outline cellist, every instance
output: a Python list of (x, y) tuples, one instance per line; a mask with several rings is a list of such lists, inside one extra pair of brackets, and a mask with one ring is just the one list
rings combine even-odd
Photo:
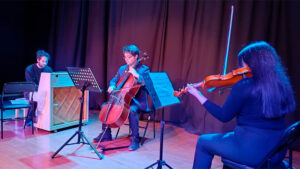
[[(142, 75), (143, 74), (148, 72), (151, 70), (147, 66), (142, 64), (138, 61), (140, 56), (140, 50), (136, 45), (132, 44), (123, 48), (123, 58), (126, 64), (120, 67), (116, 74), (110, 82), (107, 92), (110, 93), (115, 89), (118, 82), (121, 78), (126, 72), (131, 73), (136, 80), (138, 85), (140, 84), (141, 86), (138, 92), (132, 100), (130, 106), (129, 120), (129, 124), (131, 131), (131, 141), (130, 145), (128, 149), (131, 151), (137, 150), (139, 147), (139, 122), (138, 113), (140, 110), (144, 110), (148, 108), (148, 105), (146, 89), (144, 85), (144, 81)], [(103, 135), (102, 141), (108, 141), (112, 140), (111, 130), (109, 127), (105, 132), (106, 124), (102, 123), (102, 131), (97, 137), (92, 140), (97, 143)]]

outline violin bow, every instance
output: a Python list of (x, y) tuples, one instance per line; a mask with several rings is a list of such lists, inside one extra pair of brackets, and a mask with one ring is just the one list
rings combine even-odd
[(229, 49), (231, 36), (232, 23), (233, 19), (234, 9), (234, 5), (231, 5), (231, 10), (230, 21), (228, 34), (227, 43), (226, 52), (224, 62), (223, 70), (222, 75), (225, 75), (226, 73), (228, 58)]

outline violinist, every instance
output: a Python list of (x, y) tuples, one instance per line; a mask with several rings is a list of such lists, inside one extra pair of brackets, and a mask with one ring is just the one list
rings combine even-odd
[[(139, 62), (140, 52), (139, 48), (135, 45), (131, 44), (123, 48), (123, 58), (127, 64), (122, 66), (121, 66), (116, 74), (111, 81), (108, 89), (108, 93), (112, 93), (116, 87), (118, 82), (125, 73), (131, 73), (137, 82), (141, 86), (138, 92), (132, 100), (130, 104), (129, 124), (131, 131), (131, 141), (130, 145), (128, 149), (132, 151), (139, 149), (139, 122), (138, 113), (140, 110), (144, 110), (148, 108), (148, 105), (146, 89), (144, 85), (144, 81), (142, 75), (142, 74), (146, 73), (150, 71), (148, 67), (140, 63)], [(102, 126), (102, 131), (97, 137), (92, 140), (95, 142), (99, 142), (99, 140), (104, 141), (108, 141), (112, 140), (111, 129), (109, 128), (105, 131), (107, 125), (103, 123)], [(103, 134), (103, 138), (101, 138)]]
[[(210, 168), (213, 157), (217, 155), (236, 162), (255, 167), (260, 163), (263, 159), (276, 145), (279, 141), (281, 135), (285, 128), (285, 122), (284, 118), (286, 114), (295, 110), (295, 102), (291, 85), (289, 80), (281, 64), (280, 59), (274, 48), (264, 41), (261, 41), (250, 44), (241, 50), (238, 55), (239, 66), (249, 66), (252, 72), (252, 77), (245, 78), (237, 82), (232, 88), (230, 93), (223, 106), (219, 106), (209, 100), (194, 87), (188, 84), (188, 92), (194, 96), (205, 108), (209, 112), (216, 118), (223, 122), (227, 122), (236, 117), (237, 126), (235, 127), (234, 131), (226, 133), (221, 133), (203, 134), (198, 139), (194, 159), (193, 169), (201, 169)], [(270, 168), (280, 168), (283, 166), (282, 162), (285, 152), (279, 152), (277, 158), (272, 159)]]

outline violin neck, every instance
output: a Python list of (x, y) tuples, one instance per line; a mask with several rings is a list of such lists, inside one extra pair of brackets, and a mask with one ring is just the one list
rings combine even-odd
[(203, 86), (203, 81), (200, 82), (192, 84), (193, 87), (198, 87)]

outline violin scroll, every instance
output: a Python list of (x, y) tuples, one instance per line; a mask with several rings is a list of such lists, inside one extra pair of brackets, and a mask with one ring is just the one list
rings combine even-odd
[(179, 91), (174, 91), (173, 94), (175, 97), (179, 97), (183, 95), (183, 94), (187, 92), (187, 88), (182, 88), (184, 89), (180, 89)]

